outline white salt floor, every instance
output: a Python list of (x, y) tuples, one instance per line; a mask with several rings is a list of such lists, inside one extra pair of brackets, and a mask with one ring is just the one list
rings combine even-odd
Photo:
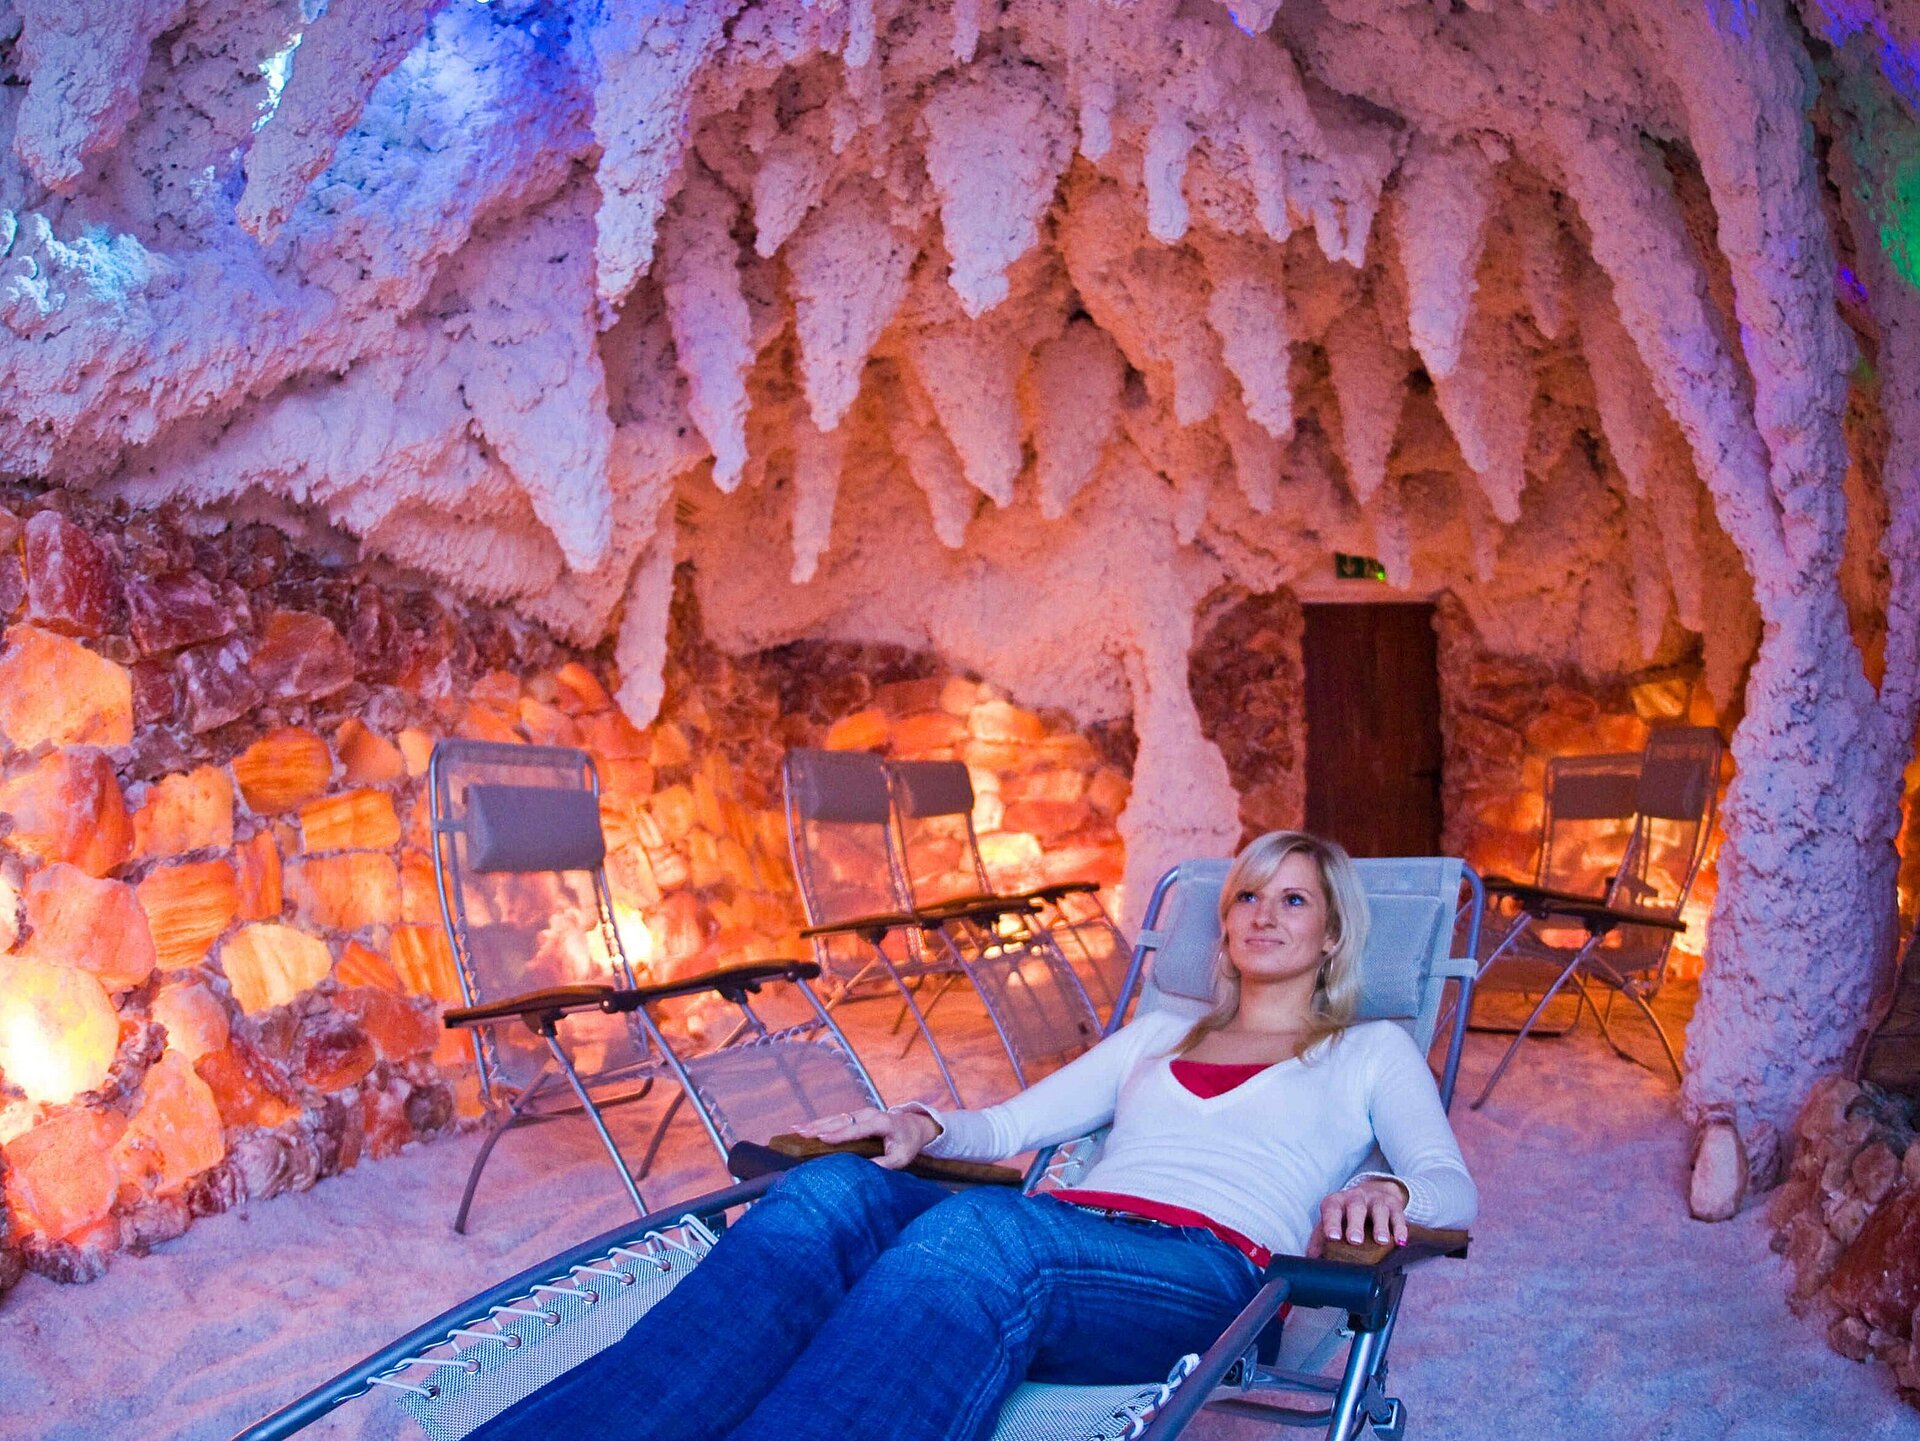
[[(1670, 1081), (1617, 1060), (1589, 1032), (1531, 1046), (1483, 1113), (1464, 1107), (1497, 1055), (1495, 1037), (1472, 1038), (1455, 1121), (1484, 1198), (1471, 1260), (1430, 1264), (1415, 1277), (1393, 1351), (1393, 1388), (1408, 1404), (1414, 1441), (1494, 1441), (1527, 1438), (1920, 1438), (1920, 1414), (1896, 1400), (1887, 1371), (1844, 1361), (1784, 1306), (1786, 1271), (1769, 1250), (1758, 1210), (1716, 1227), (1689, 1221), (1681, 1201), (1687, 1142)], [(585, 1126), (556, 1125), (508, 1137), (486, 1174), (469, 1237), (455, 1237), (448, 1226), (477, 1137), (422, 1146), (295, 1194), (207, 1220), (144, 1259), (123, 1258), (91, 1286), (61, 1287), (31, 1275), (0, 1303), (0, 1438), (71, 1441), (105, 1438), (223, 1438), (450, 1304), (629, 1215)], [(891, 1014), (871, 1003), (847, 1010), (848, 1027), (891, 1097), (936, 1096), (923, 1050), (901, 1061), (883, 1033)], [(716, 1160), (690, 1124), (681, 1120), (647, 1189), (649, 1200), (663, 1204), (723, 1182)], [(949, 1028), (964, 1020), (960, 1082), (978, 1104), (1011, 1084), (984, 1022), (954, 997), (943, 1008)], [(308, 1434), (373, 1441), (413, 1434), (384, 1399), (357, 1401)], [(1257, 1434), (1247, 1423), (1210, 1418), (1189, 1434), (1224, 1441)], [(623, 1122), (623, 1135), (638, 1135), (645, 1116)]]

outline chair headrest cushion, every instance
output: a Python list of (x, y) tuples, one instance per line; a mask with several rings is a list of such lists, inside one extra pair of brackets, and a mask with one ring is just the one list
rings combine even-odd
[(889, 824), (890, 810), (885, 762), (873, 753), (796, 749), (788, 754), (787, 782), (800, 815), (808, 821), (844, 824)]
[(477, 872), (547, 872), (596, 870), (603, 864), (606, 846), (600, 823), (597, 797), (588, 789), (476, 784), (466, 788), (467, 857), (470, 867)]
[(909, 817), (935, 817), (970, 814), (975, 799), (970, 776), (965, 763), (958, 761), (910, 761), (891, 763), (890, 767), (901, 788), (902, 810)]

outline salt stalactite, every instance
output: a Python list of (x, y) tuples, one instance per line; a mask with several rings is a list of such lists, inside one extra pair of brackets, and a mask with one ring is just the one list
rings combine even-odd
[(611, 539), (612, 497), (609, 474), (612, 426), (588, 280), (593, 234), (587, 187), (578, 187), (567, 197), (483, 243), (468, 247), (450, 269), (451, 287), (466, 308), (446, 320), (447, 333), (464, 342), (462, 391), (476, 425), (524, 487), (538, 517), (554, 535), (573, 569), (591, 570), (605, 559)]
[(1195, 236), (1211, 283), (1207, 306), (1208, 319), (1220, 341), (1225, 364), (1239, 382), (1246, 413), (1276, 439), (1283, 440), (1292, 434), (1294, 420), (1290, 376), (1291, 354), (1284, 272), (1280, 252), (1224, 237), (1203, 240)]
[(842, 57), (847, 66), (856, 68), (867, 67), (873, 60), (877, 26), (875, 0), (845, 0), (847, 15), (847, 28)]
[(787, 254), (803, 380), (815, 427), (827, 432), (837, 427), (856, 397), (866, 359), (904, 297), (917, 246), (894, 230), (883, 195), (868, 181), (853, 179), (842, 182), (789, 242)]
[(833, 119), (825, 105), (806, 110), (766, 144), (752, 183), (752, 208), (755, 225), (755, 251), (762, 258), (772, 258), (824, 195), (839, 169), (838, 158), (828, 142)]
[(1022, 467), (1022, 419), (1017, 395), (1023, 351), (1009, 332), (990, 317), (975, 321), (958, 320), (924, 329), (910, 337), (905, 346), (920, 385), (933, 404), (970, 484), (1002, 507), (1012, 502), (1014, 485)]
[(1666, 559), (1662, 549), (1658, 522), (1649, 506), (1631, 506), (1628, 511), (1629, 573), (1641, 660), (1650, 661), (1657, 654), (1672, 607), (1672, 597), (1667, 578)]
[(951, 549), (961, 549), (977, 498), (931, 401), (909, 373), (895, 377), (895, 391), (885, 401), (889, 442), (907, 467), (908, 474), (926, 497), (936, 538)]
[(1049, 207), (1073, 146), (1062, 98), (1043, 70), (1007, 61), (972, 66), (936, 88), (922, 112), (927, 134), (924, 156), (928, 177), (939, 195), (942, 230), (951, 261), (950, 282), (967, 315), (976, 317), (1002, 302), (1008, 294), (1007, 269), (1039, 241), (1039, 221)]
[(660, 277), (680, 367), (688, 380), (692, 415), (714, 451), (713, 480), (725, 492), (737, 486), (746, 461), (747, 374), (755, 358), (750, 311), (742, 290), (738, 249), (731, 232), (739, 210), (737, 199), (701, 169), (692, 169), (669, 210), (661, 244)]
[(1408, 365), (1404, 356), (1394, 350), (1382, 332), (1375, 306), (1365, 303), (1346, 312), (1328, 330), (1325, 341), (1332, 386), (1339, 405), (1343, 452), (1349, 481), (1357, 501), (1364, 507), (1384, 481), (1407, 392)]
[(1596, 407), (1608, 445), (1632, 496), (1640, 499), (1648, 495), (1661, 447), (1663, 425), (1669, 423), (1630, 338), (1620, 322), (1604, 279), (1593, 275), (1580, 287), (1579, 306), (1581, 343), (1594, 388)]
[(1571, 318), (1570, 284), (1566, 237), (1548, 194), (1529, 194), (1513, 211), (1513, 221), (1519, 248), (1521, 290), (1534, 325), (1544, 338), (1552, 342), (1562, 337)]
[(1279, 482), (1283, 471), (1283, 447), (1265, 428), (1254, 423), (1237, 397), (1228, 396), (1219, 404), (1214, 420), (1231, 454), (1233, 474), (1250, 508), (1258, 515), (1271, 514), (1275, 507)]
[(1413, 585), (1413, 541), (1409, 519), (1399, 483), (1390, 479), (1377, 486), (1364, 511), (1371, 527), (1373, 553), (1385, 570), (1388, 584), (1406, 590)]
[(1413, 345), (1436, 383), (1453, 374), (1458, 363), (1477, 285), (1477, 273), (1493, 191), (1492, 168), (1478, 148), (1470, 143), (1437, 144), (1420, 139), (1402, 165), (1396, 190), (1398, 257), (1409, 294), (1408, 324)]
[(847, 442), (844, 430), (823, 431), (798, 416), (792, 429), (793, 467), (793, 503), (791, 524), (794, 559), (790, 579), (796, 586), (811, 581), (828, 544)]
[(596, 292), (604, 304), (617, 305), (652, 263), (658, 225), (680, 165), (690, 121), (696, 72), (725, 44), (727, 27), (746, 0), (714, 0), (710, 3), (666, 8), (612, 4), (587, 33), (598, 72), (594, 87), (594, 134), (602, 149), (594, 174), (602, 198), (597, 220)]
[(1088, 318), (1071, 321), (1060, 336), (1037, 347), (1023, 382), (1027, 423), (1035, 451), (1034, 468), (1042, 517), (1051, 520), (1064, 516), (1076, 496), (1092, 477), (1117, 426), (1127, 363), (1109, 336)]
[(953, 0), (952, 55), (961, 64), (970, 63), (975, 57), (981, 34), (981, 7), (984, 0)]
[(550, 536), (541, 527), (530, 527), (518, 516), (499, 523), (473, 522), (420, 502), (406, 502), (392, 509), (362, 531), (368, 546), (398, 562), (455, 582), (475, 598), (496, 601), (520, 600), (529, 592), (552, 586), (561, 576), (565, 562)]
[(1187, 117), (1176, 105), (1163, 102), (1145, 137), (1142, 178), (1146, 199), (1147, 230), (1153, 237), (1168, 244), (1177, 243), (1185, 236), (1189, 222), (1189, 208), (1183, 191), (1188, 163), (1196, 138)]
[(1435, 397), (1495, 517), (1506, 525), (1519, 519), (1521, 494), (1526, 484), (1525, 459), (1537, 374), (1531, 358), (1514, 331), (1514, 322), (1481, 309), (1473, 316), (1457, 367), (1447, 376), (1435, 378)]
[(331, 0), (322, 15), (306, 27), (291, 60), (292, 68), (269, 120), (256, 132), (245, 160), (246, 187), (234, 209), (241, 226), (264, 241), (271, 239), (333, 156), (339, 140), (361, 117), (374, 86), (405, 59), (450, 0)]
[(635, 726), (649, 726), (656, 717), (663, 697), (676, 545), (676, 533), (670, 497), (662, 504), (648, 548), (634, 566), (625, 592), (614, 656), (621, 681), (614, 698)]
[(13, 148), (37, 180), (54, 190), (70, 190), (82, 177), (89, 157), (114, 145), (137, 112), (141, 79), (154, 40), (178, 23), (187, 12), (191, 0), (15, 0), (11, 7), (20, 21), (16, 70), (29, 81), (14, 129)]

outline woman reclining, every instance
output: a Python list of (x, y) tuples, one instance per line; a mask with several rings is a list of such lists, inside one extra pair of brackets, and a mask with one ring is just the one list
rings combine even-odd
[[(1317, 1250), (1322, 1237), (1406, 1241), (1407, 1225), (1467, 1226), (1477, 1199), (1423, 1055), (1394, 1023), (1354, 1023), (1368, 911), (1352, 862), (1336, 844), (1282, 831), (1254, 840), (1236, 859), (1223, 884), (1214, 1009), (1197, 1022), (1162, 1013), (1142, 1017), (1010, 1101), (978, 1111), (940, 1112), (918, 1105), (833, 1116), (806, 1129), (829, 1143), (877, 1136), (886, 1148), (878, 1164), (843, 1154), (812, 1161), (783, 1176), (677, 1288), (615, 1344), (473, 1433), (490, 1441), (572, 1435), (590, 1438), (948, 1441), (991, 1436), (1003, 1400), (1024, 1379), (1080, 1384), (1135, 1382), (1164, 1374), (1183, 1353), (1205, 1350), (1254, 1294), (1269, 1254)], [(997, 1186), (959, 1192), (899, 1172), (919, 1154), (988, 1161), (1076, 1137), (1111, 1122), (1111, 1133), (1081, 1187), (1031, 1197)], [(1392, 1173), (1355, 1173), (1377, 1143)]]

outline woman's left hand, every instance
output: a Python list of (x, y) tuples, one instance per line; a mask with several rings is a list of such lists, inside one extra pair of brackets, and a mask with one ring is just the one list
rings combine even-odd
[(1326, 1197), (1321, 1204), (1320, 1222), (1309, 1245), (1308, 1254), (1313, 1257), (1323, 1250), (1326, 1241), (1343, 1239), (1356, 1244), (1366, 1239), (1370, 1229), (1374, 1238), (1404, 1245), (1408, 1238), (1408, 1225), (1405, 1214), (1408, 1194), (1401, 1182), (1380, 1178), (1367, 1178)]

